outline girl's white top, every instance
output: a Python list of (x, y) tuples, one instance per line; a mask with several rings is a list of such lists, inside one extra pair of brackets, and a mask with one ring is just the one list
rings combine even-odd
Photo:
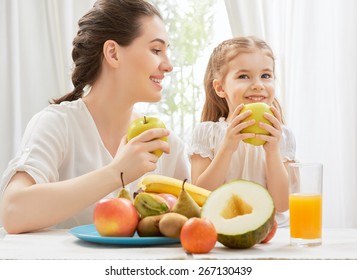
[[(19, 149), (15, 157), (10, 162), (2, 177), (0, 188), (4, 190), (15, 173), (19, 171), (25, 171), (38, 183), (45, 183), (61, 181), (77, 177), (109, 164), (114, 159), (104, 145), (91, 115), (82, 99), (70, 102), (63, 102), (58, 105), (50, 105), (35, 115), (29, 123), (26, 129)], [(190, 177), (189, 162), (184, 144), (172, 131), (169, 136), (170, 154), (163, 154), (158, 161), (156, 170), (149, 173), (165, 175), (182, 180)], [(56, 226), (58, 228), (70, 228), (79, 225), (93, 223), (93, 214), (94, 204), (68, 220)], [(138, 189), (139, 179), (126, 186), (132, 193)], [(118, 185), (118, 190), (108, 195), (107, 197), (115, 197), (122, 185)]]
[[(263, 146), (255, 146), (241, 141), (238, 146), (237, 150), (233, 153), (231, 161), (225, 177), (225, 182), (227, 182), (238, 179), (243, 179), (255, 182), (265, 187), (266, 187), (265, 154)], [(221, 146), (225, 136), (228, 124), (225, 120), (225, 118), (220, 118), (218, 122), (213, 122), (211, 121), (199, 123), (195, 128), (193, 133), (191, 146), (189, 148), (189, 155), (197, 154), (205, 158), (213, 159)], [(283, 162), (293, 160), (295, 160), (295, 153), (296, 149), (295, 138), (293, 134), (286, 126), (282, 126), (283, 131), (280, 146), (281, 157)], [(277, 220), (280, 226), (282, 226), (287, 223), (287, 215), (283, 215), (283, 213), (277, 213)]]

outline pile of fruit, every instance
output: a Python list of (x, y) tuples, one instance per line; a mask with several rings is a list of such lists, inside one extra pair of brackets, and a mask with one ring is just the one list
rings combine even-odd
[[(102, 200), (98, 202), (94, 211), (94, 223), (99, 234), (103, 236), (130, 237), (137, 233), (140, 237), (163, 236), (180, 239), (182, 246), (191, 253), (208, 253), (215, 245), (217, 240), (228, 248), (249, 248), (259, 243), (267, 243), (274, 237), (278, 225), (274, 219), (275, 209), (272, 198), (265, 188), (253, 182), (242, 180), (233, 181), (218, 188), (212, 192), (177, 179), (158, 175), (147, 175), (139, 184), (140, 191), (133, 200), (126, 188), (122, 177), (122, 188), (117, 198)], [(251, 110), (252, 114), (247, 119), (255, 119), (255, 125), (247, 128), (245, 132), (260, 134), (269, 134), (269, 132), (258, 127), (259, 121), (272, 125), (264, 116), (264, 114), (273, 114), (268, 105), (264, 103), (245, 104), (242, 114), (245, 110)], [(144, 116), (133, 121), (129, 126), (127, 136), (129, 141), (145, 131), (154, 128), (166, 128), (165, 124), (157, 118)], [(258, 146), (266, 142), (256, 138), (244, 140), (250, 144)], [(151, 152), (159, 157), (163, 154), (161, 150)], [(168, 137), (164, 137), (160, 139), (168, 142)]]
[(94, 211), (94, 223), (98, 232), (103, 236), (129, 237), (137, 233), (141, 238), (156, 236), (161, 236), (173, 238), (179, 238), (184, 249), (192, 253), (208, 253), (215, 245), (217, 241), (230, 248), (249, 248), (259, 243), (266, 243), (272, 239), (276, 231), (277, 225), (274, 218), (275, 209), (271, 196), (265, 188), (252, 182), (241, 180), (233, 181), (218, 188), (212, 192), (180, 180), (160, 175), (147, 175), (139, 184), (139, 192), (135, 194), (135, 198), (131, 198), (128, 191), (123, 186), (117, 198), (105, 199), (98, 202)]
[[(98, 202), (94, 211), (94, 223), (98, 232), (103, 236), (133, 236), (135, 232), (141, 237), (148, 237), (161, 236), (173, 238), (179, 238), (183, 247), (188, 251), (194, 253), (207, 253), (215, 246), (217, 239), (217, 234), (214, 225), (207, 219), (200, 217), (201, 207), (200, 207), (211, 192), (195, 186), (188, 183), (168, 177), (156, 175), (151, 175), (144, 178), (140, 184), (141, 186), (140, 191), (135, 194), (135, 198), (132, 199), (125, 187), (122, 188), (117, 198), (105, 199)], [(160, 192), (165, 189), (167, 192)]]

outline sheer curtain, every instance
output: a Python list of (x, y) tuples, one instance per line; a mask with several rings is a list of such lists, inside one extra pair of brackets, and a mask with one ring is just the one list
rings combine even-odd
[(297, 159), (302, 162), (321, 162), (324, 166), (324, 187), (323, 220), (325, 227), (357, 227), (357, 182), (356, 178), (357, 164), (356, 139), (357, 115), (356, 111), (357, 101), (357, 17), (357, 2), (353, 0), (269, 0), (225, 0), (233, 36), (256, 35), (267, 41), (276, 55), (278, 96), (284, 108), (286, 123), (295, 133), (297, 144)]
[(72, 62), (71, 56), (72, 40), (77, 30), (77, 21), (93, 4), (95, 0), (0, 0), (0, 127), (0, 177), (6, 168), (9, 161), (15, 154), (27, 123), (33, 115), (48, 105), (48, 101), (69, 91), (72, 87), (70, 78)]
[(77, 30), (77, 21), (93, 4), (95, 0), (83, 0), (79, 1), (67, 0), (0, 0), (0, 115), (0, 170), (1, 174), (16, 151), (24, 130), (30, 118), (48, 104), (48, 100), (62, 95), (71, 89), (70, 77), (71, 69), (71, 54), (72, 40)]

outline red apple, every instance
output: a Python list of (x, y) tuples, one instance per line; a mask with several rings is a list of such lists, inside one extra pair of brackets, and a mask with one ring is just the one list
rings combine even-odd
[(93, 218), (95, 226), (100, 235), (105, 236), (128, 237), (133, 236), (136, 230), (137, 225), (139, 220), (138, 214), (132, 202), (127, 199), (123, 198), (110, 198), (100, 200), (95, 206)]
[(274, 222), (273, 226), (271, 230), (265, 238), (259, 243), (267, 243), (274, 237), (277, 230), (278, 225), (277, 224), (276, 220), (274, 220)]
[(160, 196), (163, 198), (164, 198), (168, 205), (170, 210), (171, 211), (173, 207), (176, 203), (177, 201), (177, 197), (175, 195), (166, 193), (161, 193), (157, 195)]

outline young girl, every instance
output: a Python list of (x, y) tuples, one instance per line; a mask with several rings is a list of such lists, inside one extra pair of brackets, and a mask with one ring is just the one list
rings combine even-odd
[[(202, 122), (195, 128), (190, 149), (192, 182), (197, 185), (212, 190), (229, 181), (237, 179), (243, 179), (256, 182), (266, 187), (273, 198), (277, 212), (285, 212), (288, 208), (288, 177), (286, 167), (287, 163), (294, 160), (295, 152), (295, 141), (292, 132), (283, 125), (280, 107), (275, 97), (274, 57), (271, 48), (263, 41), (254, 37), (241, 37), (224, 41), (215, 48), (209, 60), (205, 75), (205, 85), (206, 99), (202, 114)], [(243, 121), (252, 111), (239, 114), (246, 103), (263, 102), (269, 105), (274, 115), (265, 114), (265, 118), (271, 122), (272, 126), (261, 123), (260, 126), (270, 132), (271, 136), (246, 133), (241, 133), (242, 129), (252, 125), (255, 121)], [(241, 141), (253, 137), (267, 141), (263, 146), (255, 146)], [(286, 218), (277, 221), (282, 224)]]
[[(1, 185), (3, 189), (1, 207), (4, 228), (10, 233), (18, 233), (36, 230), (56, 225), (61, 228), (68, 228), (82, 224), (93, 223), (92, 216), (95, 203), (103, 197), (115, 197), (122, 184), (119, 174), (124, 173), (124, 181), (133, 193), (136, 189), (138, 179), (149, 172), (175, 177), (182, 180), (190, 176), (187, 160), (184, 155), (184, 145), (174, 134), (165, 129), (150, 129), (128, 142), (126, 136), (129, 123), (140, 116), (132, 110), (136, 102), (157, 102), (161, 99), (162, 81), (166, 73), (172, 71), (172, 66), (167, 56), (168, 38), (161, 16), (157, 10), (145, 0), (98, 0), (88, 13), (79, 20), (79, 30), (73, 42), (72, 55), (75, 67), (72, 75), (73, 91), (57, 100), (32, 118), (26, 129), (19, 152), (9, 165), (3, 176)], [(159, 148), (166, 153), (159, 158), (151, 152)], [(169, 135), (169, 143), (157, 139)], [(89, 94), (84, 93), (86, 87), (90, 88)]]

